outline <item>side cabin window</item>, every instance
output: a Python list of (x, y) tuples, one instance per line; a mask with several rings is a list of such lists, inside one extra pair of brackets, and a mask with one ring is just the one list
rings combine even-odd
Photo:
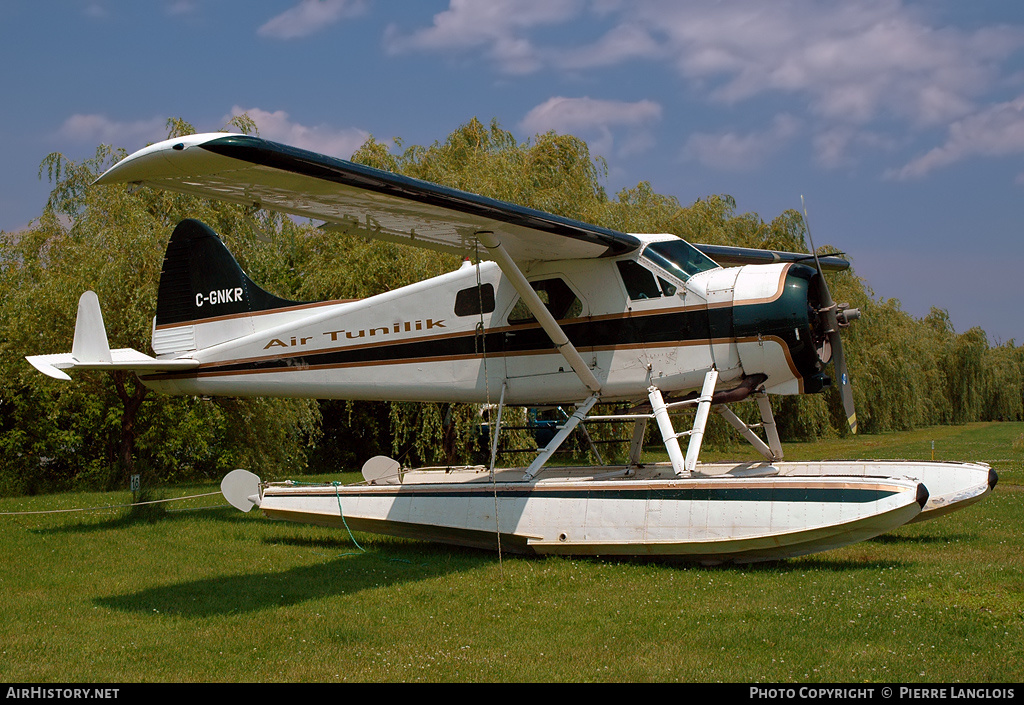
[(480, 315), (493, 312), (495, 308), (494, 288), (489, 282), (478, 287), (476, 286), (458, 291), (456, 295), (454, 310), (456, 316)]
[(718, 268), (718, 264), (688, 243), (682, 240), (671, 240), (649, 244), (642, 255), (661, 268), (685, 281), (695, 274), (706, 270)]
[(672, 297), (676, 292), (677, 288), (660, 277), (656, 278), (654, 274), (644, 267), (633, 260), (624, 260), (616, 263), (630, 299), (635, 300), (641, 300), (658, 298), (663, 295)]
[[(579, 317), (582, 313), (583, 307), (579, 299), (569, 286), (560, 278), (532, 281), (531, 285), (554, 318), (558, 320)], [(534, 321), (535, 317), (521, 297), (508, 315), (508, 324), (516, 324)]]

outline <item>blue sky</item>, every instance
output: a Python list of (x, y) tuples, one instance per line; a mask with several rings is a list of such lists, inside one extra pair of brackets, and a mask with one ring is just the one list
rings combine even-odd
[(202, 131), (220, 130), (234, 113), (249, 112), (266, 138), (346, 158), (368, 136), (429, 145), (471, 118), (496, 119), (522, 141), (547, 130), (576, 133), (608, 162), (607, 190), (612, 193), (643, 180), (686, 204), (712, 194), (731, 194), (741, 212), (752, 211), (769, 220), (805, 197), (815, 241), (845, 250), (877, 297), (899, 299), (910, 314), (923, 317), (932, 306), (948, 310), (958, 333), (980, 325), (994, 344), (1024, 337), (1024, 2), (985, 0), (700, 1), (677, 0), (176, 0), (137, 2), (106, 0), (7, 0), (0, 8), (0, 128), (7, 139), (0, 171), (0, 229), (16, 230), (40, 214), (50, 186), (37, 178), (39, 163), (52, 150), (77, 160), (89, 156), (101, 141), (134, 150), (166, 136), (167, 117), (182, 117)]

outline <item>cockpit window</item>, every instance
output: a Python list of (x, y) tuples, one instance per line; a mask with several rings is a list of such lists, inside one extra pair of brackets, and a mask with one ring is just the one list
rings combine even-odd
[(623, 260), (616, 263), (630, 299), (639, 300), (658, 298), (663, 295), (672, 297), (676, 292), (676, 287), (659, 277), (656, 279), (653, 273), (635, 261), (629, 260)]
[(682, 240), (667, 241), (652, 243), (644, 251), (644, 256), (652, 262), (685, 281), (697, 273), (719, 267), (716, 263), (691, 245)]
[[(556, 320), (579, 317), (582, 313), (582, 304), (570, 287), (560, 278), (532, 281), (531, 285)], [(523, 300), (519, 299), (508, 316), (508, 322), (512, 324), (523, 323), (535, 320), (534, 315)]]
[(637, 300), (656, 298), (662, 296), (654, 277), (650, 271), (633, 261), (625, 260), (616, 263), (630, 299)]

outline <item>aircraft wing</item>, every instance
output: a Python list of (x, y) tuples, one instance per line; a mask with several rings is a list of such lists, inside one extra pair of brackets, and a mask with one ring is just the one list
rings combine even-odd
[[(779, 262), (792, 262), (805, 264), (809, 266), (815, 266), (814, 256), (810, 254), (729, 246), (700, 244), (693, 243), (696, 248), (720, 265), (727, 267), (749, 264), (771, 264)], [(849, 269), (850, 262), (837, 256), (819, 255), (818, 259), (823, 270), (832, 271), (843, 271)]]
[[(495, 232), (513, 261), (576, 259), (629, 254), (641, 246), (641, 240), (633, 235), (531, 209), (250, 136), (224, 133), (210, 133), (180, 137), (153, 144), (125, 158), (98, 178), (96, 184), (133, 183), (264, 208), (325, 221), (324, 227), (473, 257), (479, 232)], [(695, 247), (723, 266), (785, 262), (813, 262), (806, 254), (693, 243)], [(836, 256), (819, 257), (824, 270), (844, 270), (850, 263)]]
[(214, 133), (175, 138), (151, 145), (125, 158), (96, 179), (98, 184), (133, 183), (269, 209), (326, 221), (324, 227), (471, 256), (475, 250), (478, 232), (495, 232), (513, 261), (576, 259), (628, 254), (641, 246), (641, 241), (634, 236), (334, 158), (245, 135)]

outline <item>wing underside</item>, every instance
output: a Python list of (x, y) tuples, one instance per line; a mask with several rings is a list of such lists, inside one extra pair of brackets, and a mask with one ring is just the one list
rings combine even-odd
[[(324, 228), (469, 256), (490, 257), (479, 245), (479, 232), (494, 233), (514, 262), (596, 258), (636, 253), (644, 240), (629, 234), (500, 201), (246, 135), (213, 133), (180, 137), (151, 145), (125, 158), (97, 179), (98, 184), (133, 183), (273, 210), (324, 221)], [(723, 266), (810, 261), (811, 255), (694, 243), (697, 248)], [(843, 270), (850, 264), (838, 257), (821, 257), (824, 269)]]
[(248, 136), (219, 134), (181, 137), (152, 145), (124, 159), (101, 176), (96, 183), (139, 183), (164, 189), (264, 208), (325, 221), (325, 227), (471, 256), (476, 251), (477, 232), (495, 232), (515, 261), (578, 259), (628, 254), (639, 248), (642, 241), (631, 235), (526, 208)]

